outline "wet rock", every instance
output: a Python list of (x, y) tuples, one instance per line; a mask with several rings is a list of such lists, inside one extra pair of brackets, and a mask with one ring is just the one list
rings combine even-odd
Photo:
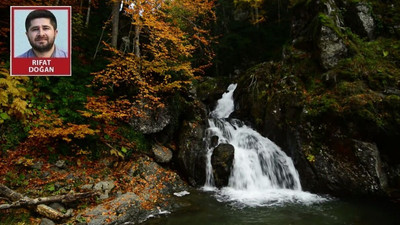
[(152, 147), (152, 151), (154, 155), (156, 162), (161, 163), (166, 163), (170, 162), (173, 156), (173, 155), (172, 151), (168, 148), (164, 146), (158, 145), (160, 144), (156, 144)]
[(354, 143), (355, 154), (359, 161), (361, 165), (369, 175), (372, 182), (370, 183), (375, 183), (376, 188), (373, 189), (384, 191), (387, 187), (387, 177), (383, 169), (383, 165), (381, 160), (379, 151), (376, 145), (372, 143), (364, 142), (355, 140)]
[(197, 98), (203, 102), (208, 106), (210, 106), (210, 109), (214, 108), (215, 105), (217, 101), (226, 90), (226, 86), (230, 84), (224, 79), (219, 79), (212, 77), (204, 77), (202, 81), (197, 85), (196, 94), (197, 92)]
[(215, 182), (216, 187), (220, 187), (227, 186), (228, 184), (234, 157), (234, 148), (232, 145), (223, 143), (217, 146), (214, 150), (211, 158), (211, 162), (213, 169), (214, 180)]
[(195, 100), (185, 108), (185, 112), (184, 119), (181, 123), (178, 136), (177, 161), (180, 170), (182, 174), (191, 185), (196, 186), (204, 185), (206, 173), (205, 167), (206, 163), (206, 148), (204, 140), (206, 127), (207, 115), (206, 106), (202, 102)]
[(321, 185), (325, 187), (329, 192), (333, 193), (346, 195), (351, 194), (355, 195), (370, 194), (381, 195), (385, 193), (387, 185), (387, 179), (383, 169), (378, 150), (375, 144), (355, 140), (351, 141), (343, 141), (343, 142), (333, 147), (334, 151), (330, 150), (321, 151), (315, 158), (314, 169)]
[(218, 136), (212, 136), (211, 139), (210, 146), (211, 148), (215, 148), (218, 144), (219, 138)]
[(183, 173), (188, 179), (190, 184), (194, 186), (199, 186), (205, 183), (205, 176), (206, 168), (205, 170), (206, 160), (206, 148), (205, 144), (203, 140), (206, 127), (204, 123), (200, 121), (184, 121), (181, 129), (181, 133), (179, 139), (179, 143), (178, 162)]

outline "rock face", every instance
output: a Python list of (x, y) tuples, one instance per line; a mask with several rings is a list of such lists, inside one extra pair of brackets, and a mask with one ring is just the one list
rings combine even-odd
[(166, 126), (170, 124), (171, 120), (171, 117), (170, 112), (168, 107), (164, 107), (159, 107), (155, 109), (148, 108), (142, 107), (143, 115), (140, 117), (135, 117), (131, 119), (130, 124), (133, 128), (134, 129), (144, 134), (151, 134), (159, 132), (163, 130)]
[(196, 186), (200, 186), (204, 185), (205, 181), (206, 174), (206, 146), (204, 141), (206, 126), (207, 117), (207, 113), (206, 108), (204, 104), (196, 101), (192, 106), (186, 109), (187, 119), (183, 121), (180, 131), (178, 146), (178, 152), (177, 159), (180, 169), (188, 180), (191, 185)]
[(183, 124), (179, 141), (179, 145), (178, 162), (182, 170), (188, 179), (189, 183), (194, 186), (199, 186), (204, 185), (205, 181), (206, 165), (206, 148), (205, 144), (203, 140), (206, 127), (204, 123), (192, 121), (193, 122), (185, 121)]
[(320, 50), (320, 59), (322, 66), (326, 69), (330, 69), (337, 65), (340, 59), (344, 58), (346, 56), (347, 52), (347, 48), (344, 44), (342, 40), (330, 27), (326, 26), (321, 26), (320, 33), (320, 37), (318, 41), (318, 46)]
[(374, 37), (375, 26), (375, 22), (372, 16), (372, 11), (370, 7), (364, 2), (359, 2), (357, 3), (353, 3), (349, 4), (347, 12), (345, 14), (345, 20), (346, 22), (352, 30), (354, 32), (362, 37), (368, 37), (371, 41)]
[(349, 55), (349, 48), (343, 39), (345, 30), (345, 27), (349, 27), (355, 33), (363, 37), (374, 38), (375, 23), (373, 18), (371, 9), (364, 3), (353, 3), (349, 1), (335, 0), (330, 0), (326, 1), (307, 1), (307, 3), (297, 5), (294, 9), (294, 15), (292, 25), (292, 31), (293, 43), (300, 48), (312, 48), (317, 45), (317, 49), (314, 49), (314, 54), (318, 56), (321, 66), (326, 70), (332, 69), (342, 59)]
[(234, 148), (231, 144), (220, 143), (214, 150), (211, 158), (211, 162), (213, 170), (213, 174), (215, 183), (215, 186), (221, 188), (219, 187), (227, 186), (228, 184), (234, 157)]
[(317, 155), (312, 166), (317, 173), (317, 176), (320, 184), (323, 184), (323, 188), (330, 192), (338, 194), (364, 195), (367, 194), (381, 195), (386, 191), (387, 185), (387, 180), (386, 175), (383, 171), (382, 163), (379, 154), (379, 152), (375, 144), (354, 140), (345, 144), (338, 144), (336, 151), (324, 151)]
[(346, 57), (347, 53), (347, 48), (339, 34), (337, 30), (342, 29), (343, 21), (342, 17), (339, 13), (338, 7), (334, 0), (323, 2), (325, 8), (322, 14), (320, 13), (318, 17), (320, 21), (319, 37), (317, 41), (320, 52), (320, 58), (322, 66), (326, 69), (330, 69), (337, 65), (340, 59)]

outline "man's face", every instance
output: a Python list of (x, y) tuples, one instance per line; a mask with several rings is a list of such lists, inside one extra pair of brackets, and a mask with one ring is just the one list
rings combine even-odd
[(31, 45), (33, 49), (39, 52), (47, 52), (53, 47), (55, 39), (57, 35), (58, 31), (53, 29), (55, 28), (50, 24), (50, 19), (46, 18), (39, 18), (31, 20), (31, 25), (26, 33), (26, 34)]

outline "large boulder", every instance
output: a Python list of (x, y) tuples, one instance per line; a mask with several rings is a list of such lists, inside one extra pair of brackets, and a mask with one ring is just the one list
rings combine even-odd
[(346, 27), (351, 28), (351, 31), (362, 37), (368, 37), (370, 40), (374, 38), (375, 22), (372, 16), (372, 11), (368, 4), (363, 2), (357, 2), (338, 0), (331, 0), (329, 1), (300, 1), (294, 8), (294, 14), (292, 24), (292, 34), (293, 42), (296, 47), (304, 49), (308, 51), (312, 50), (314, 55), (318, 58), (323, 69), (328, 70), (336, 66), (341, 59), (348, 57), (351, 51), (351, 46), (348, 46), (348, 40), (344, 39)]
[(330, 69), (337, 65), (339, 61), (347, 55), (347, 48), (343, 41), (334, 30), (330, 27), (322, 25), (320, 29), (320, 33), (318, 41), (318, 45), (320, 52), (320, 59), (322, 66), (326, 69)]
[(370, 7), (367, 3), (363, 2), (358, 2), (356, 3), (351, 3), (346, 7), (347, 9), (345, 15), (345, 21), (348, 26), (352, 29), (352, 31), (362, 37), (368, 37), (370, 40), (374, 38), (375, 24), (375, 23), (374, 19), (372, 15), (372, 11)]
[(131, 118), (130, 124), (132, 128), (144, 134), (153, 134), (162, 131), (166, 126), (170, 124), (171, 120), (171, 114), (168, 105), (164, 107), (146, 107), (146, 103), (142, 103), (143, 106), (139, 107), (142, 112), (142, 115), (139, 117), (135, 117)]
[(315, 160), (312, 165), (316, 174), (318, 181), (322, 186), (322, 188), (332, 193), (347, 195), (363, 195), (367, 194), (382, 195), (386, 192), (387, 184), (387, 178), (384, 172), (378, 149), (376, 145), (372, 143), (363, 142), (355, 140), (350, 141), (344, 141), (333, 146), (336, 149), (322, 151), (317, 155), (315, 156)]
[(179, 137), (178, 150), (177, 158), (180, 169), (186, 177), (190, 184), (194, 186), (201, 186), (205, 184), (206, 172), (206, 155), (207, 151), (205, 142), (204, 141), (205, 135), (205, 131), (207, 127), (206, 123), (207, 119), (207, 111), (205, 105), (197, 101), (187, 108), (186, 113), (187, 115), (186, 120), (184, 120), (181, 126)]
[(178, 162), (182, 171), (187, 178), (190, 184), (194, 186), (200, 186), (205, 184), (206, 172), (206, 146), (203, 140), (206, 127), (205, 122), (195, 121), (184, 121), (181, 130), (181, 134), (179, 138), (179, 145)]
[(213, 173), (215, 185), (216, 187), (220, 187), (227, 186), (229, 181), (229, 179), (231, 172), (234, 156), (234, 148), (231, 144), (221, 143), (214, 150), (211, 159), (211, 164), (213, 169)]
[(322, 67), (327, 71), (337, 65), (339, 61), (348, 56), (348, 48), (343, 41), (341, 33), (343, 32), (344, 25), (343, 22), (344, 21), (343, 17), (340, 13), (341, 10), (335, 1), (306, 1), (308, 2), (294, 6), (294, 14), (292, 24), (292, 37), (294, 46), (310, 51), (311, 50), (313, 55), (319, 60)]

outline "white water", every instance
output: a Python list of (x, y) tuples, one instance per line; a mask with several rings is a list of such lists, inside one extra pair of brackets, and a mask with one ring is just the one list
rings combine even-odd
[[(236, 88), (237, 84), (231, 84), (218, 102), (215, 110), (210, 113), (209, 127), (206, 132), (207, 136), (208, 151), (207, 158), (207, 177), (204, 189), (217, 191), (217, 199), (223, 201), (235, 202), (250, 206), (258, 206), (273, 205), (288, 202), (299, 202), (307, 204), (317, 201), (323, 201), (324, 199), (316, 195), (302, 191), (298, 173), (295, 168), (292, 160), (275, 144), (267, 138), (262, 136), (257, 132), (239, 120), (235, 119), (228, 119), (230, 115), (234, 110), (234, 106), (233, 93)], [(218, 143), (228, 143), (234, 146), (235, 151), (234, 155), (234, 159), (228, 186), (218, 190), (214, 187), (214, 180), (212, 172), (211, 157), (215, 146), (211, 146), (211, 139), (214, 135), (218, 137)]]

